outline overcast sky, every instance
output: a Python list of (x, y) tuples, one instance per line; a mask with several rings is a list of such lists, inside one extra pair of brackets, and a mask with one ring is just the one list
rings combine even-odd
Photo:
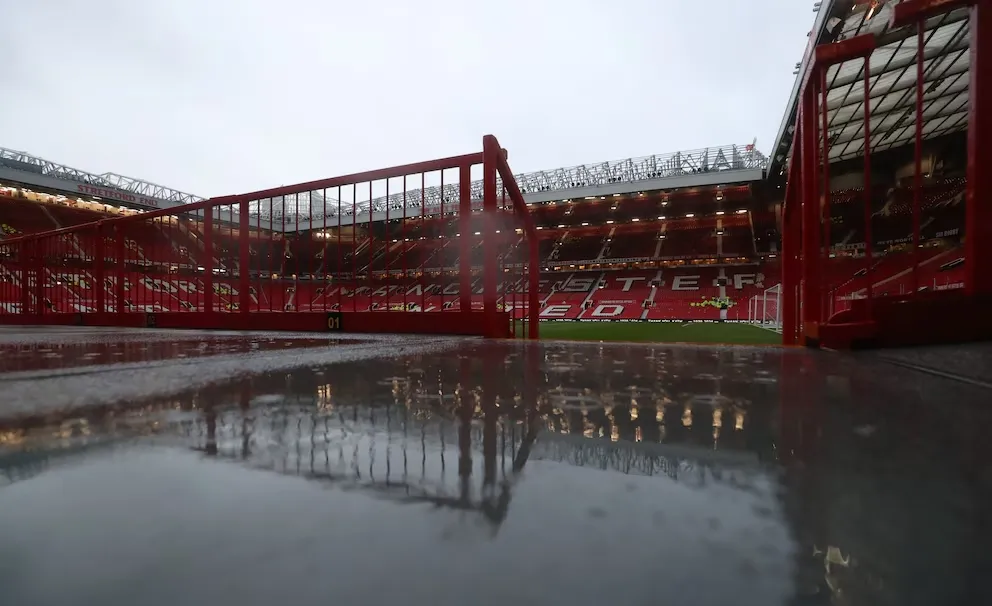
[(228, 194), (479, 150), (482, 134), (493, 133), (509, 151), (511, 167), (518, 172), (751, 141), (767, 154), (771, 148), (814, 17), (811, 0), (506, 0), (474, 3), (463, 0), (382, 0), (363, 3), (331, 0), (0, 0), (0, 145), (93, 172), (117, 172), (204, 196)]

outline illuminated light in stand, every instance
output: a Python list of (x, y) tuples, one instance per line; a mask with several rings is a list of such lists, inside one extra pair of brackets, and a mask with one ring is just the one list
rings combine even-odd
[(685, 215), (685, 218), (694, 218), (694, 213), (689, 213)]
[(717, 216), (721, 216), (725, 214), (725, 212), (723, 211), (718, 211), (715, 213)]

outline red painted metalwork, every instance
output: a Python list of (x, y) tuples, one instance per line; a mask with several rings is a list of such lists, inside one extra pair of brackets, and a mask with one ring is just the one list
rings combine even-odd
[[(452, 334), (475, 334), (493, 337), (511, 337), (511, 314), (496, 307), (501, 279), (496, 270), (501, 247), (496, 226), (514, 220), (531, 251), (529, 305), (522, 319), (529, 322), (526, 337), (538, 337), (537, 233), (498, 142), (490, 135), (483, 140), (483, 152), (216, 199), (4, 240), (0, 266), (20, 283), (20, 306), (6, 305), (0, 310), (0, 323), (294, 330)], [(445, 224), (443, 195), (436, 217), (428, 217), (423, 202), (414, 245), (408, 246), (407, 210), (395, 227), (394, 214), (373, 203), (373, 181), (386, 180), (386, 209), (391, 205), (389, 180), (420, 174), (423, 186), (430, 172), (443, 174), (448, 169), (460, 176), (459, 203), (461, 234), (458, 244), (460, 277), (454, 281), (449, 267), (441, 267), (429, 284), (427, 261), (439, 250), (429, 218)], [(472, 310), (472, 227), (471, 168), (479, 163), (488, 177), (483, 214), (483, 311)], [(337, 232), (329, 235), (326, 213), (319, 220), (314, 214), (312, 202), (329, 188), (338, 189)], [(357, 195), (344, 204), (340, 190), (368, 191), (368, 221), (360, 213)], [(512, 213), (506, 213), (495, 206), (497, 173), (512, 202)], [(419, 292), (422, 305), (417, 312), (408, 308), (409, 295)], [(401, 274), (394, 269), (394, 250), (404, 255)], [(299, 204), (309, 193), (312, 209), (302, 214)], [(249, 215), (268, 206), (269, 219)], [(351, 274), (344, 272), (344, 255), (351, 255)], [(340, 310), (345, 298), (352, 298), (351, 312)], [(341, 230), (351, 228), (350, 250)], [(458, 299), (445, 306), (444, 296), (457, 293)], [(339, 262), (334, 268), (329, 261), (332, 251)], [(327, 307), (335, 289), (337, 303)], [(402, 297), (402, 308), (389, 303)], [(380, 224), (380, 212), (391, 220)], [(352, 211), (348, 226), (346, 203)], [(294, 212), (294, 219), (287, 221), (286, 212)], [(436, 262), (449, 266), (439, 254)]]
[(977, 0), (906, 0), (894, 6), (890, 20), (890, 27), (899, 27), (909, 25), (968, 5), (977, 5)]
[[(970, 10), (970, 93), (966, 203), (965, 269), (966, 273), (965, 287), (968, 294), (975, 296), (992, 297), (992, 169), (992, 82), (992, 24), (992, 2), (975, 3)], [(979, 76), (984, 72), (985, 78)]]
[(802, 243), (801, 247), (803, 276), (802, 287), (802, 332), (810, 340), (818, 340), (818, 327), (821, 321), (820, 272), (822, 226), (819, 220), (821, 216), (817, 110), (817, 84), (819, 77), (810, 81), (812, 85), (803, 92), (799, 117), (800, 124), (799, 135), (804, 152), (801, 159), (802, 190)]
[[(869, 58), (875, 47), (874, 36), (866, 35), (814, 48), (811, 64), (802, 78), (798, 113), (783, 212), (783, 342), (795, 343), (797, 333), (807, 336), (806, 343), (832, 347), (889, 346), (992, 338), (992, 323), (986, 311), (992, 303), (992, 203), (992, 172), (983, 169), (992, 164), (992, 107), (992, 81), (980, 77), (992, 60), (992, 3), (985, 1), (908, 0), (895, 6), (892, 26), (917, 26), (917, 47), (914, 155), (915, 165), (912, 211), (912, 292), (904, 295), (877, 294), (873, 274), (877, 264), (873, 232), (872, 141), (870, 94), (872, 80)], [(923, 201), (922, 139), (923, 131), (925, 19), (970, 4), (971, 56), (965, 242), (965, 292), (921, 292), (921, 216)], [(809, 258), (823, 251), (817, 241), (825, 232), (826, 252), (829, 258), (829, 227), (815, 230), (813, 208), (820, 205), (817, 168), (822, 171), (824, 217), (829, 220), (828, 120), (819, 125), (807, 115), (815, 107), (816, 89), (820, 87), (820, 111), (826, 111), (823, 75), (830, 65), (863, 57), (863, 86), (864, 158), (863, 167), (864, 275), (850, 296), (849, 308), (827, 316), (821, 326), (812, 325), (811, 307), (821, 303), (815, 292), (828, 283), (829, 276)], [(817, 125), (824, 130), (824, 143), (820, 149), (816, 131)]]
[(800, 240), (798, 198), (799, 177), (802, 149), (796, 142), (798, 135), (794, 140), (793, 147), (788, 164), (786, 189), (781, 211), (782, 215), (782, 236), (783, 240), (782, 265), (782, 303), (783, 345), (794, 345), (798, 343), (799, 323), (797, 287), (801, 281), (801, 269), (798, 265), (799, 259), (798, 253)]
[(870, 57), (865, 55), (863, 69), (863, 101), (864, 123), (863, 127), (864, 137), (864, 166), (863, 171), (865, 239), (866, 312), (867, 317), (861, 319), (866, 320), (871, 316), (871, 310), (873, 294), (872, 267), (873, 248), (871, 174), (871, 136), (870, 81)]
[[(829, 158), (830, 137), (829, 133), (828, 90), (826, 70), (822, 70), (819, 84), (821, 93), (820, 102), (821, 130), (823, 142), (821, 159), (823, 190), (823, 198), (822, 209), (820, 213), (820, 225), (822, 226), (823, 250), (820, 268), (824, 276), (829, 275), (829, 267), (831, 255), (831, 187), (830, 183)], [(821, 288), (820, 315), (818, 321), (822, 323), (828, 319), (830, 307), (828, 298), (832, 297), (829, 282)]]
[(923, 187), (922, 176), (923, 122), (924, 72), (924, 43), (925, 23), (921, 19), (917, 25), (917, 50), (915, 115), (916, 121), (915, 127), (914, 168), (914, 189), (912, 215), (913, 232), (912, 237), (912, 283), (914, 296), (919, 292), (920, 237), (920, 216), (922, 203), (921, 199)]
[(471, 225), (472, 216), (471, 191), (471, 167), (466, 165), (460, 168), (459, 179), (459, 232), (462, 236), (458, 238), (459, 248), (459, 306), (461, 310), (471, 310), (471, 243), (470, 236), (472, 232)]

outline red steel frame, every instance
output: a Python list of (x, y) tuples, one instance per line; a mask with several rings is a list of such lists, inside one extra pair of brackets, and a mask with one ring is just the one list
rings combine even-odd
[[(783, 342), (788, 345), (803, 344), (842, 348), (860, 346), (889, 346), (992, 338), (992, 322), (987, 311), (992, 303), (992, 171), (980, 169), (992, 164), (992, 78), (980, 76), (992, 62), (992, 3), (985, 0), (908, 0), (895, 6), (893, 25), (916, 24), (920, 30), (916, 38), (918, 58), (916, 96), (915, 170), (913, 206), (913, 280), (918, 286), (923, 122), (923, 24), (928, 17), (970, 5), (970, 105), (969, 110), (965, 256), (966, 276), (964, 294), (951, 292), (924, 293), (917, 289), (906, 296), (875, 298), (871, 288), (872, 248), (870, 93), (869, 57), (875, 48), (875, 38), (869, 34), (817, 47), (801, 85), (795, 135), (790, 156), (782, 220), (783, 244)], [(827, 275), (823, 268), (830, 254), (828, 164), (827, 152), (825, 72), (831, 65), (860, 58), (864, 59), (864, 199), (866, 296), (853, 302), (852, 309), (829, 315)]]
[[(17, 309), (0, 309), (0, 324), (34, 324), (180, 328), (328, 331), (482, 335), (488, 337), (539, 338), (539, 263), (537, 230), (497, 139), (487, 135), (481, 152), (202, 201), (188, 205), (117, 218), (3, 240), (0, 267), (16, 281), (0, 283), (0, 289), (19, 288)], [(424, 204), (426, 173), (440, 173), (443, 185), (444, 171), (456, 171), (459, 177), (458, 308), (444, 313), (428, 313), (424, 267), (416, 272), (421, 311), (411, 311), (410, 283), (408, 221), (418, 220), (422, 235), (428, 218)], [(261, 218), (249, 216), (251, 205), (273, 207), (274, 200), (292, 204), (297, 228), (300, 224), (299, 194), (337, 192), (336, 268), (328, 257), (328, 216), (315, 220), (312, 207), (308, 210), (311, 230), (323, 226), (319, 274), (328, 276), (305, 311), (300, 309), (300, 273), (307, 269), (302, 263), (313, 249), (296, 234), (262, 232)], [(525, 308), (506, 311), (507, 295), (500, 292), (502, 276), (498, 222), (512, 220), (520, 240), (527, 243)], [(387, 210), (380, 243), (371, 209), (367, 218), (358, 214), (356, 192), (367, 183), (370, 200), (374, 182), (384, 181), (388, 200), (390, 179), (402, 179), (404, 203), (399, 220)], [(476, 165), (482, 165), (482, 310), (473, 309), (471, 173)], [(351, 190), (350, 276), (340, 277), (350, 262), (342, 257), (348, 239), (342, 236), (342, 194)], [(355, 293), (365, 284), (369, 293), (385, 290), (386, 308), (358, 309)], [(272, 298), (283, 286), (266, 291), (265, 285), (293, 271), (289, 298), (275, 309)], [(409, 212), (406, 189), (407, 177), (420, 173), (420, 212)], [(136, 228), (163, 235), (165, 243), (144, 242), (140, 248), (130, 245)], [(178, 260), (183, 233), (192, 248), (201, 248), (200, 260)], [(196, 217), (203, 229), (199, 240), (182, 221)], [(389, 219), (402, 221), (398, 238), (388, 241)], [(402, 309), (390, 309), (391, 293), (402, 289)], [(402, 273), (390, 266), (394, 247), (402, 256)], [(377, 249), (381, 251), (385, 270), (375, 270)], [(368, 230), (366, 242), (356, 240), (359, 228)], [(72, 272), (74, 284), (64, 284), (59, 277)], [(189, 285), (189, 290), (175, 290), (176, 279)], [(131, 279), (151, 288), (129, 289)], [(156, 261), (138, 257), (155, 250)], [(166, 289), (157, 277), (171, 275)], [(66, 246), (74, 246), (80, 254), (65, 254)], [(441, 302), (446, 289), (442, 268)], [(336, 299), (327, 295), (327, 289), (336, 290)], [(351, 310), (342, 298), (351, 295)], [(441, 221), (446, 209), (442, 196)], [(253, 240), (264, 248), (254, 251)], [(367, 255), (357, 252), (367, 244)]]

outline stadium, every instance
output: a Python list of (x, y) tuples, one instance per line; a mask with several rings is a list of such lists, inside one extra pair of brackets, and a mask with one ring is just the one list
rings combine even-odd
[[(966, 238), (966, 229), (985, 230), (981, 177), (967, 173), (982, 155), (974, 92), (967, 10), (928, 13), (924, 3), (855, 3), (853, 9), (821, 11), (771, 154), (765, 156), (752, 142), (512, 175), (507, 152), (491, 137), (479, 153), (210, 200), (113, 173), (93, 174), (5, 148), (0, 154), (3, 240), (0, 300), (3, 322), (139, 326), (296, 329), (423, 333), (627, 340), (768, 343), (820, 343), (839, 348), (901, 340), (879, 310), (944, 305), (968, 316), (975, 306), (956, 300), (955, 292), (982, 293), (982, 237)], [(954, 340), (955, 327), (936, 327), (921, 340)], [(972, 318), (978, 333), (985, 334), (982, 318)], [(439, 321), (420, 315), (450, 312)]]
[[(13, 603), (106, 603), (155, 593), (154, 603), (194, 603), (216, 597), (253, 605), (291, 597), (300, 603), (463, 603), (908, 604), (989, 603), (989, 423), (992, 232), (989, 77), (992, 7), (983, 0), (826, 0), (814, 6), (815, 18), (775, 140), (745, 142), (514, 174), (514, 142), (488, 135), (467, 154), (209, 199), (114, 173), (92, 173), (24, 152), (0, 148), (0, 524), (19, 568), (0, 569), (0, 585)], [(35, 571), (64, 570), (60, 583), (37, 582)]]

